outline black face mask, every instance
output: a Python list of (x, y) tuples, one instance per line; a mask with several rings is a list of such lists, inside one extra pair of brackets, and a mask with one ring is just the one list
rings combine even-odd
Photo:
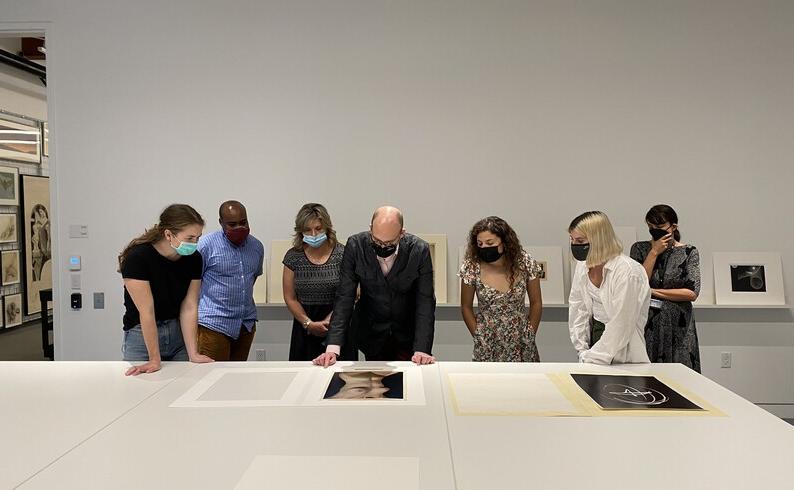
[(379, 245), (372, 241), (372, 247), (375, 252), (379, 257), (383, 258), (387, 258), (396, 253), (397, 245), (392, 244), (387, 246), (383, 246)]
[(572, 242), (571, 246), (571, 251), (574, 258), (578, 261), (585, 261), (588, 255), (590, 247), (590, 243), (580, 244), (573, 244)]
[(667, 231), (662, 229), (653, 229), (653, 228), (648, 230), (651, 236), (654, 241), (658, 241), (669, 233), (671, 233)]
[(498, 246), (493, 246), (491, 247), (478, 247), (477, 252), (479, 258), (486, 263), (490, 263), (494, 262), (500, 258), (504, 253), (498, 251)]

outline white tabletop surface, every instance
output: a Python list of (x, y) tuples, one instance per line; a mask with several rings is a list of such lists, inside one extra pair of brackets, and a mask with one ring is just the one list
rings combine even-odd
[(134, 378), (123, 376), (130, 364), (123, 362), (1, 362), (0, 367), (0, 468), (0, 489), (13, 488), (79, 444), (110, 424), (144, 400), (166, 386), (191, 366), (186, 363), (166, 364), (161, 371), (150, 376)]
[[(294, 406), (170, 406), (222, 370), (295, 368), (320, 381), (328, 372), (305, 363), (218, 363), (203, 365), (165, 362), (163, 372), (132, 378), (123, 377), (125, 362), (52, 363), (0, 363), (0, 385), (3, 389), (0, 416), (3, 442), (0, 446), (0, 488), (235, 488), (278, 469), (280, 465), (294, 473), (293, 489), (307, 482), (326, 481), (323, 490), (341, 488), (385, 488), (391, 480), (388, 469), (407, 471), (418, 468), (418, 489), (597, 488), (791, 488), (794, 477), (791, 455), (794, 448), (794, 428), (718, 385), (680, 365), (635, 365), (587, 369), (608, 373), (628, 372), (657, 375), (685, 389), (726, 415), (710, 417), (547, 417), (520, 415), (457, 415), (452, 405), (449, 373), (564, 373), (583, 370), (582, 364), (531, 364), (441, 363), (420, 368), (426, 404), (397, 406), (325, 406), (300, 403)], [(313, 396), (314, 384), (307, 384), (299, 395), (303, 403)], [(227, 384), (214, 395), (233, 395), (235, 384)]]

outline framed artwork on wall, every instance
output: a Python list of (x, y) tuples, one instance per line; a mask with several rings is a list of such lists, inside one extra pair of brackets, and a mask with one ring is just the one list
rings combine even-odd
[(10, 167), (0, 166), (0, 205), (19, 206), (19, 187), (18, 183), (19, 173), (18, 169), (14, 167)]
[(269, 286), (267, 289), (267, 302), (271, 303), (284, 304), (282, 280), (284, 267), (282, 262), (286, 253), (292, 246), (292, 240), (271, 240), (270, 255)]
[(4, 326), (7, 328), (21, 325), (22, 321), (22, 294), (11, 294), (3, 297), (3, 314)]
[(0, 110), (0, 158), (28, 163), (41, 164), (41, 130), (38, 123), (21, 117), (18, 117)]
[(539, 264), (543, 267), (543, 273), (540, 280), (543, 302), (545, 304), (564, 304), (566, 301), (564, 294), (563, 261), (562, 248), (553, 246), (529, 246), (525, 249), (535, 260)]
[(434, 290), (437, 304), (446, 304), (448, 300), (447, 295), (447, 235), (443, 234), (417, 234), (416, 236), (427, 242), (430, 246), (430, 254), (433, 267), (434, 283)]
[(0, 284), (3, 286), (8, 286), (18, 284), (20, 283), (20, 255), (19, 250), (10, 250), (0, 252)]
[(717, 305), (785, 305), (785, 299), (782, 272), (782, 262), (780, 253), (746, 252), (714, 252), (713, 257), (714, 279)]
[(51, 244), (49, 179), (45, 177), (22, 175), (21, 195), (22, 199), (22, 217), (24, 240), (24, 264), (25, 292), (24, 311), (27, 316), (41, 311), (39, 296), (39, 290), (52, 288), (52, 253)]
[(16, 213), (0, 213), (0, 243), (18, 243), (18, 231), (17, 224), (18, 218)]

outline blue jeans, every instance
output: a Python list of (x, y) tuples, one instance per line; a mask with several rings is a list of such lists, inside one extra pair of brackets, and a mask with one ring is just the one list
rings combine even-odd
[[(159, 341), (160, 356), (162, 361), (189, 361), (188, 356), (181, 330), (179, 319), (171, 319), (156, 322)], [(147, 349), (145, 344), (141, 325), (137, 325), (131, 329), (124, 332), (123, 343), (122, 348), (123, 360), (128, 361), (148, 361), (149, 357)]]

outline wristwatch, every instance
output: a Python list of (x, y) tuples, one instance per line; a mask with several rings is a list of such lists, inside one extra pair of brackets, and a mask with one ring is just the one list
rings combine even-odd
[(302, 323), (304, 328), (304, 330), (308, 331), (308, 327), (311, 322), (310, 318), (307, 317)]

